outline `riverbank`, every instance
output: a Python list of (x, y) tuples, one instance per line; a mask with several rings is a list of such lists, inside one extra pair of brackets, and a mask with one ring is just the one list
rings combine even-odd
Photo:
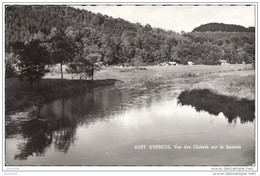
[(182, 91), (196, 89), (208, 89), (220, 95), (232, 96), (233, 98), (255, 100), (255, 71), (251, 65), (234, 64), (224, 66), (216, 65), (212, 66), (206, 65), (199, 65), (189, 66), (185, 65), (175, 66), (146, 66), (141, 69), (137, 67), (128, 67), (124, 68), (118, 67), (107, 67), (95, 74), (93, 82), (81, 80), (71, 80), (71, 75), (67, 74), (64, 74), (65, 80), (62, 82), (59, 78), (60, 74), (48, 75), (41, 81), (39, 89), (31, 88), (28, 84), (17, 79), (6, 79), (6, 112), (17, 110), (21, 110), (25, 108), (63, 97), (67, 97), (79, 92), (90, 90), (96, 87), (100, 87), (112, 85), (119, 83), (117, 87), (119, 87), (125, 91), (134, 91), (138, 95), (142, 91), (155, 91), (167, 89), (179, 89), (180, 93)]
[(118, 81), (114, 79), (92, 80), (94, 81), (84, 80), (70, 80), (50, 79), (44, 79), (40, 81), (39, 88), (35, 87), (32, 88), (27, 82), (23, 82), (16, 78), (11, 78), (6, 80), (5, 103), (5, 109), (7, 113), (11, 111), (22, 110), (25, 108), (44, 103), (53, 100), (63, 97), (71, 96), (71, 95), (79, 93), (83, 91), (87, 91), (97, 87), (101, 87), (113, 85)]

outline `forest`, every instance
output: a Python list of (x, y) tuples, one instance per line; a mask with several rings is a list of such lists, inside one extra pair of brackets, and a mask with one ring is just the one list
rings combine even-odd
[[(220, 60), (225, 60), (229, 63), (233, 64), (238, 63), (254, 63), (255, 57), (255, 35), (253, 27), (247, 28), (236, 25), (229, 25), (212, 23), (195, 28), (192, 32), (183, 32), (179, 33), (171, 30), (165, 30), (158, 28), (153, 28), (150, 24), (142, 25), (139, 23), (131, 23), (119, 18), (113, 18), (106, 15), (96, 14), (89, 11), (77, 9), (73, 7), (65, 6), (31, 6), (22, 5), (18, 6), (6, 6), (5, 11), (5, 38), (6, 68), (7, 76), (12, 76), (13, 65), (17, 64), (17, 59), (20, 53), (17, 53), (17, 43), (21, 43), (18, 46), (27, 45), (34, 42), (49, 51), (60, 45), (51, 41), (60, 35), (66, 35), (67, 46), (72, 45), (69, 49), (73, 46), (80, 50), (80, 57), (72, 56), (63, 63), (57, 61), (57, 55), (52, 52), (50, 59), (55, 57), (56, 61), (50, 63), (58, 63), (68, 65), (79, 60), (84, 64), (81, 59), (86, 60), (88, 64), (90, 60), (97, 62), (103, 62), (109, 65), (123, 65), (130, 66), (155, 65), (165, 62), (174, 61), (180, 64), (185, 64), (189, 61), (199, 64), (215, 65), (220, 64)], [(72, 64), (71, 70), (77, 66)], [(217, 26), (216, 30), (211, 30), (216, 27)]]
[(255, 32), (255, 28), (254, 27), (250, 27), (246, 28), (242, 26), (238, 25), (231, 24), (215, 23), (207, 23), (209, 24), (205, 24), (200, 26), (193, 29), (193, 32), (208, 32), (206, 31), (216, 32), (220, 31), (225, 32)]

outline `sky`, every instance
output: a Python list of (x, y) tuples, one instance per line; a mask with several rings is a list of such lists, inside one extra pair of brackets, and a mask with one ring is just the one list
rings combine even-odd
[(184, 31), (187, 32), (191, 32), (194, 28), (206, 23), (215, 22), (229, 24), (234, 24), (241, 25), (247, 27), (251, 26), (255, 26), (255, 21), (254, 17), (255, 11), (255, 6), (201, 6), (162, 6), (136, 6), (132, 5), (124, 6), (102, 6), (74, 6), (75, 8), (84, 9), (95, 13), (99, 13), (117, 18), (121, 18), (134, 23), (138, 22), (142, 24), (142, 25), (149, 24), (153, 27), (157, 27), (168, 30), (172, 30), (178, 32)]

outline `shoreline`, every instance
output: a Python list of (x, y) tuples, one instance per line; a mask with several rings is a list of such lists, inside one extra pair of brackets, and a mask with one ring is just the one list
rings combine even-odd
[(57, 73), (55, 78), (46, 77), (41, 80), (39, 89), (34, 88), (32, 89), (27, 82), (23, 82), (15, 78), (6, 79), (5, 109), (7, 114), (17, 111), (21, 111), (32, 106), (41, 104), (60, 98), (65, 97), (95, 88), (115, 85), (120, 82), (121, 87), (127, 90), (138, 90), (140, 86), (149, 89), (159, 89), (165, 86), (174, 87), (176, 84), (180, 86), (181, 91), (196, 89), (209, 89), (216, 93), (221, 95), (230, 96), (241, 99), (255, 100), (255, 70), (250, 69), (249, 65), (236, 64), (238, 65), (224, 66), (208, 66), (204, 65), (188, 66), (144, 66), (145, 70), (141, 70), (134, 67), (119, 68), (109, 67), (96, 73), (93, 82), (89, 80), (71, 80), (68, 73), (63, 81), (59, 79), (59, 75)]

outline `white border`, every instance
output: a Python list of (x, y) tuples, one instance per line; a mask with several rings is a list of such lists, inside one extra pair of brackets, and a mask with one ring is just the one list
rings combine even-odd
[[(2, 160), (2, 172), (9, 173), (9, 174), (14, 173), (24, 174), (33, 171), (43, 172), (60, 171), (64, 171), (68, 173), (73, 172), (84, 172), (88, 171), (93, 172), (100, 171), (104, 172), (125, 171), (131, 172), (136, 171), (169, 172), (173, 171), (188, 172), (194, 172), (198, 171), (203, 172), (212, 172), (212, 169), (216, 169), (214, 172), (222, 172), (216, 170), (218, 169), (222, 169), (226, 166), (160, 166), (143, 166), (145, 167), (137, 166), (75, 166), (77, 167), (69, 166), (9, 166), (4, 166), (4, 161)], [(202, 0), (201, 2), (195, 1), (189, 1), (185, 0), (181, 2), (175, 2), (166, 0), (162, 2), (152, 0), (148, 1), (145, 0), (141, 2), (122, 1), (118, 1), (114, 0), (112, 2), (105, 0), (97, 2), (92, 0), (88, 0), (88, 2), (84, 2), (60, 1), (47, 0), (44, 2), (36, 2), (31, 0), (24, 2), (19, 2), (11, 0), (2, 2), (2, 11), (1, 15), (3, 22), (5, 12), (4, 5), (24, 5), (22, 4), (31, 5), (61, 5), (89, 5), (93, 4), (98, 5), (113, 5), (117, 4), (128, 5), (133, 5), (137, 4), (142, 5), (149, 5), (153, 4), (160, 5), (164, 4), (171, 5), (176, 5), (180, 4), (185, 5), (192, 5), (196, 4), (203, 5), (216, 5), (220, 4), (227, 5), (244, 5), (246, 4), (255, 5), (256, 9), (255, 15), (256, 41), (255, 39), (256, 53), (256, 107), (258, 107), (258, 70), (259, 66), (258, 59), (258, 2), (239, 2), (235, 1), (221, 2), (214, 0), (210, 2)], [(257, 171), (258, 167), (258, 122), (257, 118), (258, 112), (258, 108), (256, 108), (256, 116), (255, 120), (256, 124), (255, 133), (256, 166), (252, 167), (248, 167), (232, 166), (232, 168), (236, 168), (238, 172), (246, 172), (247, 169), (253, 169), (253, 171)], [(2, 77), (0, 78), (3, 86), (1, 87), (3, 104), (3, 109), (1, 109), (2, 115), (3, 120), (5, 116), (3, 110), (5, 109), (4, 104), (4, 99), (5, 95), (4, 88), (4, 62), (2, 62)], [(2, 51), (3, 61), (5, 57), (4, 48), (5, 37), (4, 32), (4, 26), (1, 26)], [(2, 124), (2, 132), (1, 136), (4, 136), (5, 129), (3, 121)], [(4, 155), (4, 137), (3, 138), (1, 149)], [(3, 155), (1, 158), (5, 158)], [(244, 170), (239, 170), (240, 169), (246, 169)]]

